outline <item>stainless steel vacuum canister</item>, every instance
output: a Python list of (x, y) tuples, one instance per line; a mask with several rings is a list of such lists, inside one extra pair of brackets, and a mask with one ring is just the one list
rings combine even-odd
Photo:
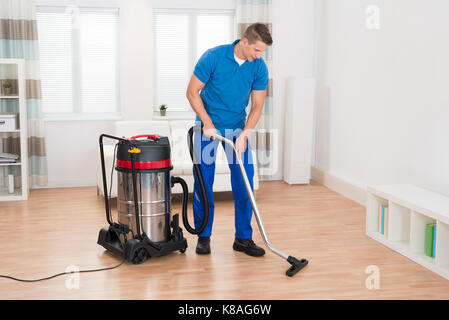
[[(139, 217), (140, 232), (146, 234), (151, 241), (156, 242), (165, 242), (169, 240), (170, 232), (171, 196), (170, 171), (172, 168), (170, 157), (170, 147), (168, 138), (152, 135), (135, 136), (130, 139), (136, 147), (136, 152), (133, 152), (134, 162), (134, 167), (136, 175), (136, 188)], [(117, 199), (118, 217), (119, 222), (128, 226), (134, 235), (138, 235), (138, 225), (136, 219), (133, 184), (131, 155), (128, 144), (119, 143), (117, 149), (117, 160), (116, 164), (118, 187), (118, 195)]]

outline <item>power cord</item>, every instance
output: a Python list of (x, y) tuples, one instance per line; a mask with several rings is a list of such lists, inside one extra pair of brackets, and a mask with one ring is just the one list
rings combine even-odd
[(54, 278), (64, 275), (66, 275), (78, 273), (88, 273), (97, 272), (115, 269), (121, 266), (126, 260), (126, 256), (124, 256), (123, 259), (120, 264), (110, 267), (98, 269), (83, 270), (77, 271), (64, 272), (60, 273), (47, 277), (38, 279), (34, 279), (32, 280), (16, 278), (11, 276), (4, 275), (0, 275), (0, 278), (4, 278), (13, 280), (21, 282), (25, 282), (29, 283), (36, 282), (53, 279)]

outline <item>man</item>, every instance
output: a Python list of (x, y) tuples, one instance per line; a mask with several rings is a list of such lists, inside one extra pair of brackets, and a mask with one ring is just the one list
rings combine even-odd
[[(223, 45), (207, 50), (198, 61), (187, 89), (187, 97), (193, 109), (197, 115), (196, 119), (203, 127), (203, 132), (195, 144), (198, 149), (201, 172), (205, 181), (205, 185), (209, 204), (209, 220), (205, 229), (199, 236), (196, 250), (196, 254), (210, 254), (210, 239), (214, 215), (213, 188), (215, 169), (215, 158), (218, 141), (214, 139), (217, 133), (233, 141), (244, 164), (245, 169), (252, 188), (253, 182), (254, 170), (250, 144), (248, 138), (260, 118), (265, 99), (268, 82), (268, 70), (261, 56), (268, 46), (272, 45), (272, 38), (266, 25), (257, 23), (248, 27), (242, 39), (228, 45)], [(252, 239), (252, 230), (251, 226), (252, 208), (235, 156), (232, 152), (226, 152), (231, 174), (231, 181), (235, 211), (235, 240), (233, 246), (234, 250), (243, 252), (251, 256), (261, 256), (265, 254), (264, 250), (256, 245)], [(196, 229), (201, 224), (204, 214), (200, 195), (200, 188), (194, 171), (194, 191), (193, 198), (194, 220)], [(250, 96), (252, 103), (251, 110), (246, 121), (246, 109)]]

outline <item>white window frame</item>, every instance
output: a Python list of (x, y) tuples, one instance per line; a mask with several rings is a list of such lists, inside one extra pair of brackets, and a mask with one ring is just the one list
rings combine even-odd
[(36, 0), (36, 11), (39, 12), (41, 10), (45, 12), (51, 11), (56, 12), (64, 12), (69, 8), (78, 8), (98, 11), (105, 10), (117, 10), (118, 18), (118, 26), (116, 36), (116, 58), (115, 65), (117, 78), (116, 81), (116, 109), (110, 112), (92, 113), (82, 112), (82, 107), (79, 100), (80, 96), (79, 92), (80, 88), (81, 80), (79, 73), (78, 74), (80, 60), (79, 43), (79, 30), (72, 28), (72, 53), (73, 59), (72, 64), (74, 65), (72, 79), (72, 87), (74, 92), (72, 106), (72, 112), (66, 113), (53, 113), (43, 112), (44, 120), (95, 120), (105, 119), (103, 120), (117, 120), (121, 118), (120, 89), (120, 26), (121, 22), (120, 15), (120, 0)]
[[(197, 16), (202, 14), (207, 15), (228, 15), (232, 17), (233, 21), (230, 32), (235, 38), (235, 9), (227, 8), (209, 8), (205, 9), (189, 8), (182, 8), (184, 9), (170, 7), (168, 8), (153, 8), (153, 21), (155, 21), (155, 16), (159, 14), (168, 14), (193, 15)], [(156, 50), (154, 50), (154, 55), (153, 68), (154, 72), (153, 76), (154, 90), (154, 103), (153, 115), (154, 119), (164, 119), (168, 118), (173, 119), (195, 119), (196, 114), (191, 107), (188, 101), (186, 107), (189, 111), (170, 111), (168, 107), (166, 112), (166, 116), (160, 116), (159, 107), (156, 102), (157, 100), (157, 93), (156, 89), (157, 81), (157, 75), (156, 71), (157, 63), (156, 64), (157, 58)], [(190, 46), (189, 55), (189, 75), (193, 74), (198, 52), (196, 42), (195, 45)], [(197, 41), (196, 32), (197, 28), (196, 19), (191, 19), (189, 28), (190, 34), (190, 38)], [(155, 34), (156, 30), (153, 30), (153, 47), (156, 48), (156, 38)]]

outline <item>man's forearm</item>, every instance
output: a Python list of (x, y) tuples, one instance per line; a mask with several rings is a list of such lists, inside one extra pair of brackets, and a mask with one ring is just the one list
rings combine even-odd
[(198, 92), (188, 92), (187, 97), (192, 108), (204, 124), (206, 126), (208, 126), (213, 125), (212, 121), (204, 107), (204, 105), (202, 100)]
[(260, 118), (263, 109), (264, 99), (255, 99), (251, 108), (251, 110), (248, 116), (247, 122), (243, 130), (236, 141), (235, 145), (239, 153), (240, 154), (246, 150), (247, 146), (247, 141), (255, 127)]
[(252, 105), (250, 113), (248, 116), (247, 122), (244, 129), (244, 134), (245, 136), (249, 136), (252, 132), (256, 126), (260, 118), (262, 113), (267, 91), (265, 90), (263, 91), (252, 91), (251, 93), (251, 97)]
[(250, 133), (253, 131), (259, 120), (261, 116), (263, 108), (263, 104), (259, 105), (253, 105), (250, 112), (248, 116), (247, 122), (245, 126), (244, 131)]

